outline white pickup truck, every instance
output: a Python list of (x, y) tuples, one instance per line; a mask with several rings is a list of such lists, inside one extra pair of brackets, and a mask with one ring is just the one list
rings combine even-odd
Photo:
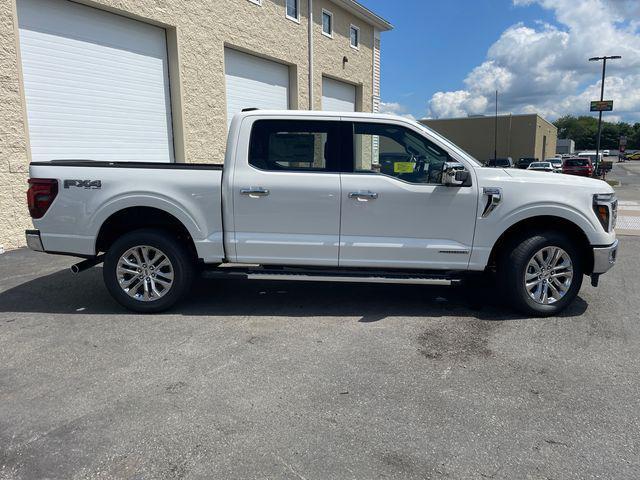
[(515, 308), (530, 315), (555, 315), (576, 297), (586, 273), (597, 286), (598, 277), (614, 265), (618, 243), (614, 232), (617, 202), (611, 186), (599, 180), (515, 169), (486, 168), (442, 136), (412, 120), (379, 114), (252, 110), (235, 115), (229, 131), (224, 167), (208, 164), (120, 163), (68, 160), (31, 163), (28, 202), (35, 229), (26, 231), (28, 245), (35, 250), (86, 258), (72, 268), (77, 272), (104, 261), (103, 277), (110, 294), (125, 307), (139, 312), (157, 312), (171, 307), (188, 292), (194, 276), (203, 272), (263, 279), (444, 284), (460, 281), (471, 273), (492, 271)]

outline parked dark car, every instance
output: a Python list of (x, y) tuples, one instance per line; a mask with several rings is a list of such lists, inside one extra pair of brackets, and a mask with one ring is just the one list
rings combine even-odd
[(589, 177), (593, 175), (594, 168), (590, 158), (586, 157), (573, 157), (564, 160), (562, 173), (572, 175), (582, 176)]
[(529, 157), (524, 157), (519, 159), (516, 165), (517, 168), (522, 169), (527, 169), (532, 162), (537, 162), (538, 160), (537, 158)]
[(489, 167), (502, 168), (513, 168), (513, 163), (512, 158), (508, 157), (506, 158), (502, 158), (492, 159), (488, 160), (485, 164), (485, 166)]

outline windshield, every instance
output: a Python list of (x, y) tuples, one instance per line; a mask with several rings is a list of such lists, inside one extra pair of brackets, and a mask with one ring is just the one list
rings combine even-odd
[(541, 162), (535, 162), (530, 164), (530, 168), (542, 168), (549, 167), (550, 165), (549, 163)]
[(566, 160), (565, 161), (565, 165), (574, 167), (575, 166), (588, 166), (590, 160), (586, 159), (568, 159)]

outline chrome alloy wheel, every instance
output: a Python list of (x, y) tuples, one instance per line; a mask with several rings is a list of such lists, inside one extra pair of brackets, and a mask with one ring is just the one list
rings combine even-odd
[(118, 262), (116, 272), (118, 283), (125, 293), (134, 299), (145, 302), (151, 302), (159, 299), (166, 295), (172, 287), (174, 279), (174, 270), (170, 260), (161, 250), (150, 246), (135, 246), (126, 251), (120, 258)]
[(570, 288), (573, 276), (573, 267), (570, 256), (561, 248), (553, 246), (549, 246), (541, 249), (533, 255), (528, 264), (524, 276), (524, 283), (528, 294), (537, 303), (546, 305), (554, 303), (562, 299), (566, 294)]

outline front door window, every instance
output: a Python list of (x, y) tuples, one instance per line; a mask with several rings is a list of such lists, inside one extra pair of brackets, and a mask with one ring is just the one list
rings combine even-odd
[(378, 173), (396, 178), (410, 183), (425, 184), (441, 184), (444, 164), (450, 159), (447, 152), (425, 138), (404, 127), (389, 124), (367, 123), (354, 123), (354, 173)]

